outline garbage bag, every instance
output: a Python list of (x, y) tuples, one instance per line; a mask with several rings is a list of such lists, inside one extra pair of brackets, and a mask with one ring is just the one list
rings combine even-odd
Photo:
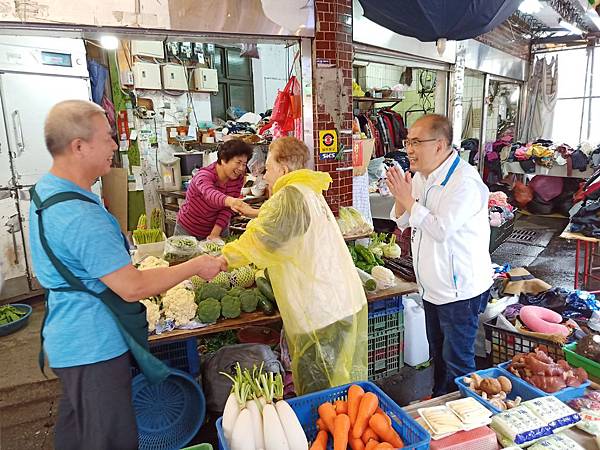
[(232, 268), (254, 263), (258, 268), (267, 268), (284, 325), (291, 358), (295, 386), (298, 395), (367, 378), (367, 304), (363, 288), (335, 219), (321, 192), (328, 188), (331, 178), (328, 174), (303, 169), (292, 172), (280, 178), (274, 186), (272, 197), (261, 207), (258, 217), (249, 222), (245, 232), (238, 240), (224, 246), (223, 254)]
[(260, 344), (238, 344), (223, 347), (202, 361), (202, 380), (203, 388), (206, 398), (207, 409), (216, 412), (223, 411), (227, 398), (231, 392), (232, 384), (230, 379), (220, 373), (223, 372), (235, 377), (235, 368), (238, 361), (242, 369), (252, 369), (255, 364), (259, 368), (264, 362), (263, 371), (283, 374), (283, 369), (275, 354), (268, 345)]

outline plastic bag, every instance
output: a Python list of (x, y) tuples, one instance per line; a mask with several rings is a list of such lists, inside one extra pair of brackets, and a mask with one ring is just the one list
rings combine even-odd
[(245, 232), (237, 241), (227, 244), (222, 251), (232, 269), (254, 262), (258, 268), (268, 268), (272, 286), (284, 324), (292, 362), (294, 381), (298, 394), (365, 379), (367, 375), (367, 305), (362, 285), (335, 219), (321, 193), (328, 188), (332, 178), (326, 173), (298, 169), (279, 179), (273, 189), (274, 194), (261, 208), (257, 218), (249, 222)]
[(171, 264), (175, 264), (187, 261), (198, 254), (198, 243), (195, 237), (179, 235), (177, 236), (173, 236), (167, 239), (165, 243), (163, 258)]
[(533, 192), (532, 188), (526, 185), (521, 182), (516, 182), (513, 189), (514, 198), (516, 202), (521, 208), (525, 208), (529, 202), (533, 199)]
[(269, 346), (261, 344), (238, 344), (223, 347), (202, 361), (202, 379), (203, 388), (206, 398), (206, 406), (208, 410), (216, 412), (223, 411), (225, 403), (231, 391), (232, 383), (229, 379), (219, 372), (224, 372), (235, 376), (235, 365), (239, 362), (242, 369), (247, 368), (251, 370), (254, 365), (259, 366), (264, 363), (263, 369), (267, 372), (283, 373), (283, 368), (275, 355)]
[(250, 172), (254, 177), (258, 177), (264, 173), (266, 165), (266, 160), (267, 156), (265, 152), (261, 147), (254, 147), (253, 154), (247, 165)]

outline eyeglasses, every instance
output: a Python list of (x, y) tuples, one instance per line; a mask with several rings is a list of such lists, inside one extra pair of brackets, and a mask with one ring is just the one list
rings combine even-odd
[(404, 148), (412, 147), (416, 147), (423, 143), (436, 141), (440, 138), (435, 138), (431, 139), (427, 139), (423, 140), (415, 139), (406, 139), (402, 140), (402, 145), (403, 143)]

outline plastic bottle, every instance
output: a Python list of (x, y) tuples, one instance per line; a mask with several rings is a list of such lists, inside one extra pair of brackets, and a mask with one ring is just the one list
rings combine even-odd
[(425, 312), (419, 296), (415, 294), (403, 297), (405, 333), (404, 342), (404, 361), (407, 365), (415, 367), (429, 361), (429, 348), (427, 339), (425, 317)]

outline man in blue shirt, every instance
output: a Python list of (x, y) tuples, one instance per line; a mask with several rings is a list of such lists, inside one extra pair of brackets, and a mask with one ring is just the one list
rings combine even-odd
[[(51, 170), (35, 185), (35, 192), (42, 202), (55, 194), (67, 192), (78, 194), (92, 201), (70, 200), (55, 204), (43, 210), (43, 234), (52, 253), (89, 290), (98, 293), (109, 290), (127, 302), (134, 302), (163, 292), (196, 274), (208, 280), (226, 268), (221, 259), (203, 255), (176, 266), (139, 271), (133, 266), (117, 221), (102, 205), (100, 198), (91, 192), (91, 188), (96, 180), (110, 171), (113, 155), (117, 147), (103, 109), (91, 102), (73, 100), (59, 103), (49, 112), (45, 125), (46, 145), (53, 158)], [(50, 365), (61, 381), (63, 391), (55, 433), (55, 449), (92, 449), (105, 450), (138, 448), (135, 414), (131, 402), (130, 358), (128, 346), (115, 317), (98, 297), (84, 291), (63, 291), (69, 285), (50, 259), (41, 241), (37, 208), (32, 201), (30, 213), (30, 240), (33, 263), (40, 283), (48, 290), (47, 315), (43, 331), (44, 348)]]

